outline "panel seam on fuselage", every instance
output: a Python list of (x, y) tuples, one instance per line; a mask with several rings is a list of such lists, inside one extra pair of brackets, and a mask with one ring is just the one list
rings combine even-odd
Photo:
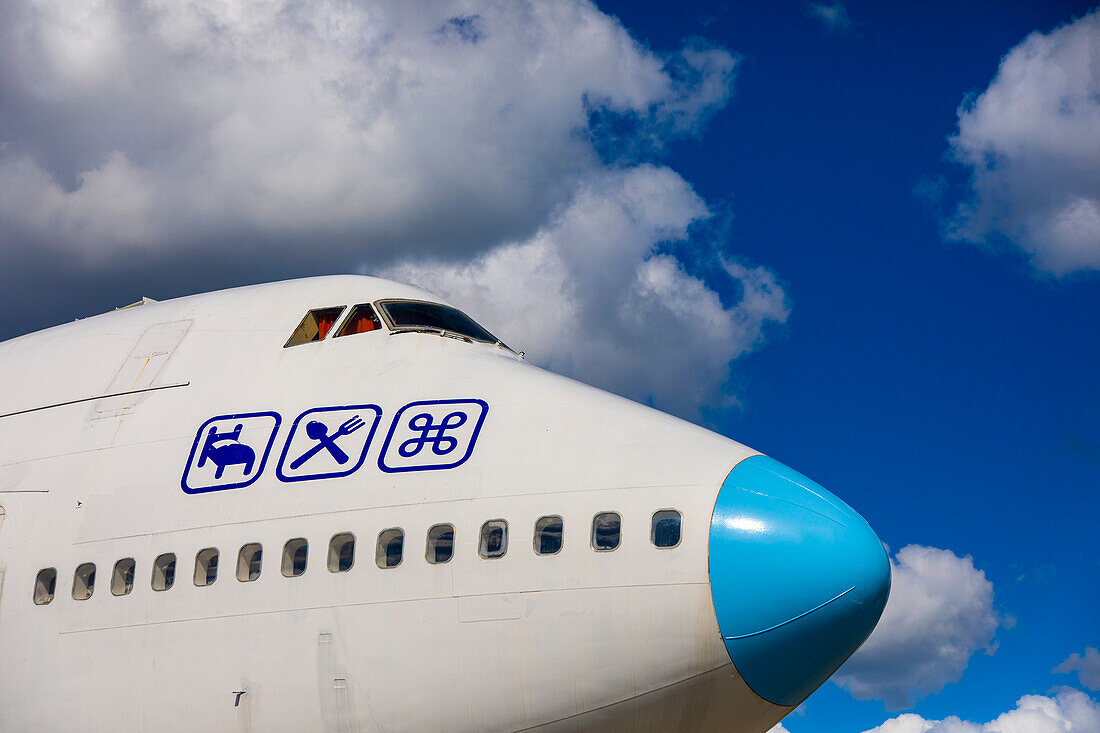
[[(705, 586), (709, 583), (702, 581), (607, 585), (598, 585), (570, 588), (545, 589), (454, 595), (431, 596), (419, 598), (392, 599), (297, 607), (175, 619), (79, 629), (59, 630), (58, 635), (65, 635), (182, 623), (284, 613), (391, 604), (408, 604), (466, 598), (504, 596), (518, 596), (545, 593), (567, 593), (571, 592), (629, 588), (652, 588)], [(502, 619), (508, 621), (518, 619)]]
[[(681, 484), (636, 485), (606, 488), (587, 488), (558, 491), (548, 494), (544, 492), (530, 492), (522, 494), (508, 494), (426, 500), (348, 508), (341, 508), (320, 512), (308, 512), (291, 515), (284, 515), (161, 530), (129, 535), (123, 535), (74, 541), (73, 546), (155, 536), (167, 536), (172, 534), (234, 526), (251, 525), (269, 522), (317, 517), (411, 507), (420, 507), (438, 505), (455, 505), (473, 502), (501, 501), (533, 497), (566, 496), (575, 494), (588, 495), (605, 492), (662, 489), (688, 489), (707, 490), (710, 486), (700, 483)], [(313, 486), (310, 482), (304, 486)]]
[(0, 419), (21, 415), (34, 412), (98, 400), (164, 390), (189, 386), (190, 382), (179, 383), (104, 394), (45, 405), (0, 414)]
[(723, 663), (701, 672), (653, 689), (584, 711), (516, 730), (514, 733), (521, 733), (560, 723), (569, 720), (598, 712), (602, 710), (635, 700), (708, 675), (727, 667), (736, 668), (730, 663)]

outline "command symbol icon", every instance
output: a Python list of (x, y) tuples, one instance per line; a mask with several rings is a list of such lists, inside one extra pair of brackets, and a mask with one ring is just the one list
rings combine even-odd
[(409, 428), (414, 431), (419, 431), (420, 435), (403, 442), (397, 451), (403, 458), (410, 458), (417, 455), (426, 444), (430, 444), (432, 452), (439, 456), (444, 456), (454, 451), (458, 447), (459, 439), (451, 435), (447, 435), (448, 431), (456, 429), (465, 424), (468, 418), (467, 414), (462, 411), (454, 411), (447, 414), (438, 424), (433, 422), (433, 416), (427, 412), (418, 414), (409, 421)]
[(378, 465), (381, 470), (391, 473), (410, 471), (450, 469), (459, 466), (470, 457), (488, 409), (487, 403), (478, 399), (461, 399), (412, 402), (401, 408), (395, 416), (380, 455)]

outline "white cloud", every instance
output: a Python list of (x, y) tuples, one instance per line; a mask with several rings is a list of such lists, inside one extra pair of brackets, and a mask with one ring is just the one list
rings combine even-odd
[(975, 568), (971, 557), (959, 557), (947, 550), (910, 544), (901, 549), (892, 560), (892, 585), (889, 599), (880, 622), (867, 641), (839, 670), (832, 679), (859, 699), (882, 699), (893, 709), (910, 706), (916, 699), (941, 690), (946, 684), (958, 681), (974, 653), (989, 648), (999, 621), (993, 609), (993, 586), (982, 571)]
[(32, 253), (61, 267), (102, 271), (136, 262), (175, 270), (189, 262), (198, 272), (247, 271), (252, 281), (355, 268), (425, 283), (470, 309), (541, 364), (689, 415), (718, 400), (732, 360), (759, 345), (764, 323), (786, 319), (785, 297), (770, 271), (712, 257), (698, 269), (740, 284), (745, 296), (732, 307), (661, 248), (710, 215), (705, 204), (679, 175), (666, 168), (641, 164), (673, 137), (698, 136), (706, 120), (729, 100), (737, 57), (694, 40), (675, 53), (660, 56), (636, 42), (619, 22), (586, 0), (443, 0), (427, 3), (271, 0), (260, 4), (234, 0), (0, 0), (0, 263)]
[(807, 8), (808, 14), (822, 23), (829, 31), (845, 31), (851, 28), (852, 22), (845, 7), (839, 2), (831, 3), (808, 3)]
[(709, 215), (703, 202), (680, 176), (666, 168), (642, 166), (623, 171), (611, 171), (582, 185), (572, 201), (530, 239), (505, 244), (471, 262), (457, 264), (409, 262), (384, 270), (381, 274), (437, 292), (492, 327), (497, 336), (548, 368), (693, 417), (698, 407), (713, 404), (729, 374), (729, 362), (761, 344), (765, 323), (785, 321), (788, 311), (785, 294), (768, 270), (732, 262), (723, 263), (724, 275), (740, 285), (741, 299), (728, 306), (703, 281), (686, 273), (672, 256), (653, 253), (657, 243), (684, 239), (690, 224)]
[(1072, 654), (1052, 671), (1056, 673), (1063, 673), (1067, 674), (1077, 671), (1080, 683), (1089, 690), (1100, 690), (1100, 651), (1092, 647), (1087, 647), (1084, 656), (1077, 653)]
[(632, 116), (654, 140), (691, 132), (728, 99), (735, 58), (724, 50), (693, 45), (665, 60), (636, 43), (621, 25), (588, 2), (460, 0), (426, 3), (276, 1), (256, 4), (233, 0), (68, 2), (5, 2), (0, 30), (0, 136), (0, 229), (95, 257), (125, 248), (148, 249), (224, 235), (262, 236), (273, 255), (300, 245), (302, 236), (356, 252), (470, 250), (534, 231), (555, 207), (571, 199), (576, 181), (603, 169), (587, 130), (590, 111)]
[(1100, 705), (1080, 691), (1064, 687), (1053, 696), (1025, 695), (1018, 700), (1015, 708), (986, 723), (977, 723), (964, 721), (954, 716), (941, 720), (928, 720), (916, 714), (904, 714), (891, 719), (864, 733), (1094, 733), (1100, 729)]
[(994, 243), (1005, 238), (1028, 254), (1037, 269), (1059, 276), (1078, 271), (1100, 269), (1100, 10), (1048, 33), (1034, 33), (1006, 54), (993, 81), (983, 93), (960, 106), (958, 133), (950, 140), (953, 156), (973, 170), (970, 196), (960, 204), (947, 229), (950, 237), (981, 243)]
[(789, 733), (782, 723), (777, 723), (773, 728), (769, 729), (768, 733)]

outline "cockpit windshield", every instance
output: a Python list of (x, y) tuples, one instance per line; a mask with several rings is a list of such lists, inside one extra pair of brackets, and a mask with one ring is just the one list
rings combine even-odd
[(436, 331), (446, 334), (454, 335), (475, 341), (497, 344), (499, 340), (465, 314), (455, 308), (441, 304), (422, 301), (392, 300), (378, 301), (377, 305), (390, 323), (395, 331)]

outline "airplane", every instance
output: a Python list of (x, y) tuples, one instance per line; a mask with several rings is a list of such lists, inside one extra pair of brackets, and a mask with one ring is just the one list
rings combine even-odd
[(862, 517), (832, 493), (778, 461), (689, 422), (536, 367), (454, 306), (423, 290), (378, 278), (340, 275), (276, 282), (128, 307), (0, 342), (0, 731), (76, 731), (767, 731), (809, 696), (858, 648), (876, 625), (889, 595), (890, 565), (882, 543)]

